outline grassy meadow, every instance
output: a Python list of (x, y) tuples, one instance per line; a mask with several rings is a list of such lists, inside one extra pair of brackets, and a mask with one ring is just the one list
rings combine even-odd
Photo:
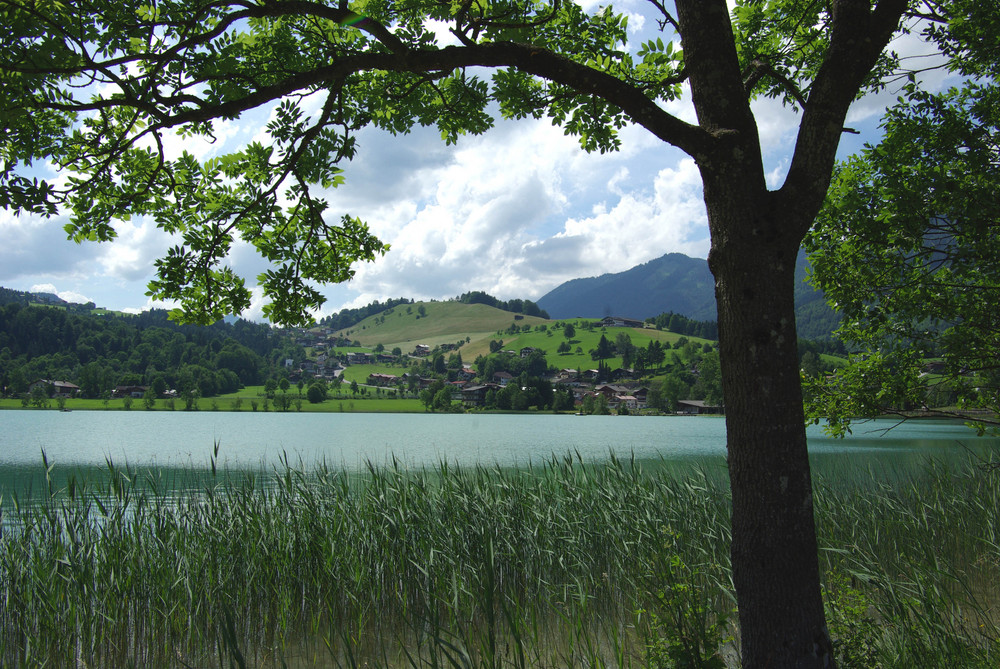
[[(596, 319), (576, 319), (548, 320), (532, 317), (515, 318), (514, 314), (480, 304), (470, 305), (453, 302), (426, 302), (410, 305), (412, 313), (406, 314), (406, 306), (365, 319), (351, 328), (336, 333), (369, 348), (381, 344), (389, 351), (398, 346), (406, 355), (418, 344), (437, 345), (463, 343), (459, 350), (465, 363), (470, 365), (478, 355), (489, 355), (490, 341), (502, 340), (505, 349), (516, 350), (527, 346), (545, 350), (547, 363), (557, 369), (570, 368), (583, 370), (597, 367), (588, 352), (596, 348), (602, 335), (614, 342), (618, 334), (627, 334), (636, 347), (646, 347), (652, 339), (671, 345), (683, 336), (673, 332), (628, 327), (586, 328), (582, 324), (591, 323)], [(565, 338), (561, 324), (572, 323), (576, 331), (572, 339)], [(573, 347), (570, 353), (558, 354), (557, 349), (566, 340)], [(613, 368), (621, 366), (621, 358), (612, 358), (605, 361)], [(506, 330), (515, 324), (521, 330), (527, 325), (531, 329), (512, 334)], [(686, 338), (702, 345), (710, 341), (694, 337)], [(384, 372), (398, 374), (402, 368), (397, 367)], [(425, 315), (417, 319), (419, 307), (424, 307)]]
[[(369, 347), (382, 343), (389, 350), (398, 345), (407, 354), (418, 344), (426, 344), (433, 347), (440, 344), (456, 343), (467, 338), (477, 341), (489, 337), (513, 324), (534, 326), (549, 323), (546, 319), (528, 316), (515, 320), (514, 314), (481, 304), (464, 304), (456, 302), (422, 302), (411, 305), (403, 305), (367, 318), (338, 334)], [(419, 312), (420, 308), (425, 312), (422, 316)]]
[[(674, 469), (619, 461), (587, 466), (566, 457), (533, 470), (441, 468), (417, 471), (373, 467), (364, 475), (286, 468), (270, 474), (217, 472), (193, 490), (174, 494), (159, 488), (156, 477), (112, 467), (98, 482), (73, 481), (36, 501), (4, 499), (0, 543), (0, 666), (61, 667), (708, 667), (736, 666), (738, 636), (728, 558), (729, 496), (725, 470)], [(842, 667), (996, 667), (1000, 658), (1000, 471), (970, 462), (889, 476), (866, 472), (816, 477), (816, 506), (828, 617)]]
[[(363, 396), (353, 397), (349, 391), (340, 396), (334, 395), (323, 403), (311, 404), (303, 395), (300, 399), (295, 392), (288, 393), (293, 399), (287, 412), (328, 412), (389, 413), (404, 413), (423, 412), (427, 409), (418, 399)], [(210, 411), (273, 412), (278, 410), (272, 401), (265, 402), (264, 396), (231, 394), (217, 397), (199, 399), (196, 411)], [(167, 400), (157, 400), (152, 409), (146, 409), (141, 400), (134, 400), (128, 409), (122, 399), (113, 399), (106, 404), (101, 400), (71, 398), (65, 404), (65, 410), (122, 411), (185, 411), (184, 400), (176, 399), (171, 407)], [(0, 399), (0, 410), (23, 408), (20, 400)], [(23, 410), (59, 410), (54, 400), (48, 409), (27, 408)], [(253, 402), (257, 402), (257, 408), (253, 409)]]

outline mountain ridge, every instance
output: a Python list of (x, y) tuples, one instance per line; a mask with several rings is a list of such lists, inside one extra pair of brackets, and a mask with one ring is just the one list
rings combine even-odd
[[(713, 277), (706, 260), (677, 253), (669, 253), (619, 273), (608, 273), (594, 277), (573, 279), (563, 283), (536, 300), (537, 305), (555, 319), (587, 317), (617, 316), (644, 320), (670, 311), (694, 320), (713, 321), (717, 319)], [(838, 316), (828, 305), (822, 292), (815, 289), (806, 282), (807, 260), (804, 252), (800, 251), (796, 265), (795, 299), (799, 336), (811, 339), (828, 338), (839, 322)]]

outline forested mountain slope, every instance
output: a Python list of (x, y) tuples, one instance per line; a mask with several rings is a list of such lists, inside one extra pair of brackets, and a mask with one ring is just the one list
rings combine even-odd
[[(706, 260), (672, 253), (622, 272), (571, 280), (557, 287), (538, 300), (538, 306), (555, 319), (579, 317), (596, 318), (610, 315), (644, 320), (670, 311), (695, 320), (712, 321), (716, 319), (714, 280)], [(799, 337), (809, 339), (826, 339), (837, 326), (838, 316), (827, 304), (823, 294), (805, 282), (807, 265), (804, 253), (800, 252), (797, 265), (796, 306)]]
[(77, 313), (58, 306), (26, 306), (18, 301), (0, 305), (0, 390), (7, 394), (26, 392), (27, 385), (39, 378), (69, 381), (80, 386), (85, 396), (96, 397), (115, 385), (150, 385), (156, 382), (180, 390), (198, 389), (204, 397), (237, 389), (239, 385), (260, 383), (267, 377), (270, 364), (288, 354), (281, 349), (290, 345), (286, 338), (276, 337), (269, 326), (240, 321), (233, 324), (221, 322), (211, 326), (179, 326), (168, 320), (166, 310), (153, 310), (131, 315)]

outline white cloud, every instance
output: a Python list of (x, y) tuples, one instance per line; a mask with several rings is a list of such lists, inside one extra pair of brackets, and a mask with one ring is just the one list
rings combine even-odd
[(262, 288), (255, 286), (251, 290), (251, 302), (250, 307), (240, 316), (246, 320), (263, 322), (265, 320), (263, 309), (265, 302)]
[(646, 23), (646, 18), (642, 13), (625, 12), (628, 19), (628, 32), (631, 34), (641, 33), (645, 27)]
[(10, 212), (0, 210), (0, 285), (13, 289), (53, 293), (70, 302), (86, 303), (90, 301), (114, 309), (150, 307), (151, 303), (145, 295), (146, 284), (153, 274), (152, 260), (165, 252), (169, 238), (148, 222), (115, 224), (121, 237), (113, 243), (84, 242), (80, 244), (69, 241), (63, 228), (66, 217), (13, 216)]
[(568, 219), (562, 231), (550, 238), (529, 246), (530, 252), (522, 262), (524, 269), (534, 264), (532, 260), (543, 261), (546, 255), (559, 257), (560, 251), (564, 254), (555, 265), (562, 280), (607, 272), (621, 271), (669, 252), (679, 252), (694, 256), (705, 257), (708, 251), (707, 222), (702, 196), (700, 176), (693, 161), (685, 158), (674, 167), (661, 169), (652, 181), (653, 192), (648, 194), (635, 187), (626, 191), (619, 185), (631, 176), (627, 170), (622, 170), (613, 181), (610, 190), (617, 193), (619, 199), (611, 206), (602, 204), (595, 207), (591, 216)]
[(450, 31), (451, 25), (450, 23), (438, 20), (429, 20), (425, 22), (425, 27), (434, 34), (436, 43), (442, 46), (449, 46), (458, 45), (461, 43), (457, 36)]
[[(418, 173), (409, 172), (405, 179), (412, 189), (388, 187), (388, 203), (384, 199), (365, 216), (374, 230), (393, 246), (391, 252), (381, 261), (360, 267), (351, 287), (365, 294), (404, 295), (420, 298), (451, 296), (470, 289), (497, 289), (503, 283), (497, 279), (526, 244), (537, 239), (538, 231), (568, 207), (575, 190), (582, 186), (577, 177), (587, 180), (587, 166), (579, 161), (577, 142), (544, 123), (523, 122), (519, 124), (502, 124), (498, 131), (481, 138), (469, 138), (452, 151), (432, 156)], [(404, 162), (425, 154), (405, 142), (401, 150)], [(375, 193), (374, 183), (365, 183), (361, 189)], [(385, 216), (389, 213), (410, 215), (392, 220)], [(354, 174), (348, 173), (348, 184), (352, 183)], [(390, 161), (390, 173), (396, 172)]]
[(5, 210), (0, 210), (0, 238), (3, 242), (0, 246), (0, 285), (10, 286), (10, 281), (44, 272), (57, 276), (73, 276), (85, 271), (97, 254), (96, 245), (90, 244), (78, 245), (68, 239), (63, 229), (66, 219), (61, 217), (46, 218), (32, 215), (16, 216)]
[(97, 261), (106, 275), (118, 277), (127, 281), (146, 281), (154, 275), (154, 260), (163, 256), (173, 241), (172, 236), (156, 227), (154, 222), (147, 218), (139, 218), (124, 222), (115, 222), (114, 226), (118, 236), (113, 243), (100, 245), (101, 254)]
[[(326, 312), (392, 297), (447, 298), (469, 290), (484, 290), (504, 299), (519, 297), (535, 299), (568, 279), (621, 271), (672, 251), (705, 258), (709, 244), (700, 178), (694, 162), (637, 126), (621, 130), (622, 151), (606, 155), (587, 155), (575, 140), (545, 120), (501, 121), (483, 137), (465, 137), (454, 147), (445, 147), (436, 128), (416, 128), (404, 137), (369, 128), (358, 134), (358, 158), (346, 167), (346, 184), (327, 193), (331, 221), (347, 213), (361, 217), (392, 249), (383, 259), (358, 266), (356, 278), (347, 285), (323, 289), (330, 299)], [(65, 240), (64, 218), (15, 217), (0, 210), (0, 285), (11, 287), (45, 284), (58, 294), (88, 296), (103, 307), (137, 309), (156, 305), (144, 295), (156, 259), (174, 242), (145, 218), (115, 225), (120, 237), (111, 245), (77, 244)], [(781, 186), (795, 138), (799, 115), (774, 100), (758, 100), (754, 104), (769, 186)], [(236, 121), (217, 123), (217, 142), (168, 137), (167, 147), (171, 158), (186, 150), (202, 160), (250, 141), (269, 142), (265, 128), (274, 107), (267, 107)], [(625, 0), (614, 7), (628, 14), (631, 47), (656, 34), (656, 18), (640, 0)], [(849, 119), (869, 136), (882, 110), (898, 91), (891, 90), (856, 103)], [(267, 265), (248, 244), (237, 242), (229, 259), (251, 285)], [(665, 109), (691, 124), (697, 120), (689, 97), (663, 104)], [(912, 37), (899, 40), (898, 50), (909, 57), (927, 49)], [(261, 319), (264, 300), (259, 288), (254, 288), (248, 317)], [(323, 97), (318, 93), (303, 103), (305, 113), (315, 113)], [(454, 40), (440, 23), (428, 26), (446, 40)], [(604, 0), (583, 0), (584, 9), (595, 10)], [(855, 147), (853, 136), (845, 136), (844, 146)]]
[(60, 298), (68, 302), (81, 304), (85, 304), (92, 301), (88, 296), (74, 291), (58, 291), (57, 294)]
[(48, 293), (57, 295), (60, 298), (70, 303), (85, 304), (91, 301), (89, 297), (75, 291), (59, 290), (53, 283), (44, 283), (42, 284), (36, 284), (32, 285), (29, 291), (35, 293)]
[(620, 270), (672, 251), (704, 256), (708, 248), (699, 174), (691, 159), (675, 166), (645, 172), (640, 164), (626, 167), (631, 158), (650, 160), (642, 154), (653, 148), (663, 164), (672, 160), (664, 146), (648, 145), (610, 156), (588, 156), (558, 130), (541, 123), (480, 140), (455, 152), (454, 160), (424, 175), (436, 183), (436, 191), (387, 239), (394, 249), (383, 259), (360, 267), (351, 288), (375, 300), (400, 295), (417, 298), (445, 298), (470, 290), (484, 290), (502, 298), (519, 297), (536, 298), (567, 279)]

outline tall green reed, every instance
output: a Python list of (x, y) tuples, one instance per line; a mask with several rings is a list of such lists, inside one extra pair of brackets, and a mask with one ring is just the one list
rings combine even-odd
[[(593, 466), (568, 457), (529, 471), (484, 467), (408, 471), (399, 466), (373, 467), (360, 477), (319, 467), (309, 471), (286, 462), (273, 472), (237, 473), (215, 471), (203, 488), (167, 495), (156, 478), (109, 462), (107, 476), (97, 485), (81, 482), (14, 509), (16, 530), (5, 533), (0, 551), (6, 601), (0, 657), (8, 665), (58, 664), (200, 666), (207, 662), (264, 665), (292, 657), (337, 666), (360, 666), (366, 662), (405, 666), (577, 666), (635, 657), (635, 615), (647, 593), (648, 566), (658, 551), (657, 538), (663, 523), (687, 524), (688, 513), (665, 507), (676, 499), (662, 490), (687, 485), (665, 473), (650, 474), (633, 462)], [(726, 512), (722, 487), (715, 494), (718, 515)]]
[(822, 480), (816, 494), (824, 570), (828, 573), (826, 591), (831, 627), (842, 632), (840, 645), (855, 662), (842, 662), (843, 666), (888, 667), (1000, 667), (1000, 553), (997, 536), (1000, 501), (1000, 472), (981, 469), (974, 460), (952, 463), (928, 460), (923, 470), (905, 473), (870, 472), (861, 485)]
[[(283, 462), (271, 471), (231, 472), (216, 468), (180, 481), (108, 462), (105, 475), (94, 481), (72, 479), (29, 497), (11, 498), (0, 508), (0, 666), (109, 666), (664, 667), (696, 657), (700, 667), (735, 661), (733, 607), (728, 551), (729, 501), (724, 468), (678, 469), (614, 459), (596, 466), (569, 455), (521, 470), (487, 466), (409, 470), (396, 463), (355, 473)], [(817, 478), (816, 506), (831, 624), (845, 666), (996, 666), (997, 648), (999, 476), (964, 465), (949, 468), (933, 462), (920, 474), (884, 476), (876, 471), (850, 480)]]

